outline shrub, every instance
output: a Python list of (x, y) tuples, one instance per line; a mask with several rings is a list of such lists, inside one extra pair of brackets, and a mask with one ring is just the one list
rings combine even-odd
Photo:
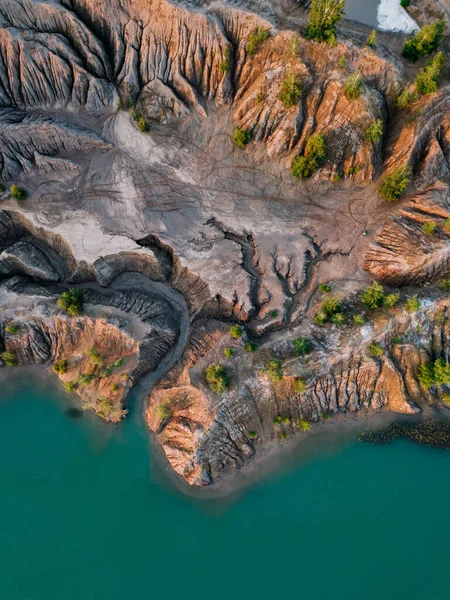
[(433, 368), (431, 364), (423, 364), (425, 365), (420, 365), (417, 376), (417, 378), (424, 387), (428, 389), (433, 385), (434, 381), (434, 377)]
[(15, 335), (16, 334), (20, 331), (20, 327), (16, 324), (14, 323), (10, 325), (5, 327), (5, 332), (11, 335)]
[(418, 98), (417, 94), (410, 92), (408, 88), (405, 88), (400, 94), (397, 99), (397, 106), (401, 108), (405, 108), (407, 107), (418, 99)]
[(279, 96), (279, 100), (287, 107), (291, 107), (297, 105), (299, 101), (301, 94), (301, 82), (299, 78), (292, 74), (289, 74), (284, 80), (282, 84)]
[(364, 326), (365, 324), (365, 319), (363, 315), (361, 314), (356, 314), (358, 315), (353, 315), (353, 323), (358, 326)]
[(445, 233), (450, 233), (450, 218), (447, 218), (443, 223), (442, 227)]
[(400, 294), (398, 293), (392, 293), (385, 296), (383, 302), (383, 306), (388, 307), (386, 308), (391, 308), (395, 307), (398, 303), (400, 299)]
[(306, 432), (310, 431), (311, 427), (310, 422), (305, 419), (299, 419), (297, 424), (300, 431)]
[(356, 100), (361, 96), (362, 90), (362, 81), (361, 77), (359, 73), (354, 73), (348, 77), (344, 88), (344, 92), (347, 98), (351, 100)]
[(392, 338), (392, 344), (394, 345), (398, 345), (402, 343), (402, 339), (401, 337), (397, 335)]
[(430, 221), (428, 221), (422, 225), (422, 231), (427, 235), (432, 235), (435, 233), (437, 226), (436, 222)]
[(383, 134), (383, 122), (380, 118), (379, 120), (373, 121), (365, 131), (365, 136), (367, 140), (373, 143), (378, 143), (381, 138), (382, 138)]
[(240, 325), (236, 324), (230, 328), (230, 334), (232, 338), (237, 339), (241, 338), (244, 332), (244, 331)]
[(407, 8), (410, 4), (410, 0), (400, 0), (400, 4), (403, 8)]
[(281, 361), (275, 359), (271, 359), (268, 363), (265, 369), (265, 372), (269, 380), (273, 382), (280, 382), (283, 378), (283, 370)]
[(407, 299), (406, 304), (406, 310), (409, 312), (415, 312), (420, 309), (420, 302), (417, 295)]
[(448, 361), (444, 362), (440, 357), (433, 362), (426, 364), (420, 366), (417, 377), (420, 382), (425, 388), (430, 388), (433, 384), (442, 385), (446, 385), (450, 384), (450, 365)]
[(257, 345), (253, 342), (247, 342), (245, 346), (245, 350), (248, 352), (255, 352), (257, 349)]
[(270, 317), (274, 318), (278, 316), (278, 310), (274, 309), (269, 312)]
[(294, 380), (294, 391), (297, 393), (304, 393), (306, 390), (306, 384), (303, 378), (297, 377)]
[(341, 311), (341, 305), (339, 301), (336, 297), (329, 297), (324, 300), (321, 306), (321, 312), (322, 312), (329, 317)]
[(0, 184), (0, 193), (4, 192), (5, 191), (5, 187), (1, 182)]
[(82, 313), (83, 309), (83, 294), (82, 290), (74, 288), (70, 288), (70, 289), (62, 293), (60, 297), (57, 302), (57, 305), (71, 315), (76, 316)]
[(441, 20), (440, 22), (424, 26), (407, 41), (404, 46), (402, 52), (403, 56), (412, 62), (414, 62), (421, 58), (430, 54), (436, 50), (442, 38), (446, 25), (445, 20)]
[(372, 357), (377, 358), (383, 355), (384, 353), (383, 349), (379, 344), (373, 343), (375, 344), (371, 344), (369, 348), (369, 352)]
[(361, 300), (364, 305), (371, 310), (374, 310), (382, 306), (384, 301), (384, 290), (382, 286), (377, 282), (373, 282), (373, 284), (366, 289), (361, 296)]
[(280, 439), (286, 439), (286, 433), (282, 431), (280, 433), (279, 431), (279, 435), (278, 433)]
[(66, 392), (72, 393), (76, 389), (77, 385), (76, 382), (72, 381), (69, 381), (62, 384)]
[(99, 366), (103, 365), (104, 361), (104, 359), (103, 358), (95, 347), (93, 347), (88, 350), (87, 355), (90, 361), (93, 365), (99, 365)]
[(321, 311), (315, 315), (314, 320), (315, 324), (321, 326), (322, 326), (326, 323), (328, 318), (326, 314), (322, 311)]
[(331, 321), (334, 325), (338, 326), (342, 326), (346, 324), (347, 320), (347, 317), (342, 313), (336, 313), (331, 316)]
[(319, 290), (324, 293), (328, 293), (331, 292), (331, 288), (330, 286), (325, 284), (321, 284), (319, 287)]
[(262, 43), (266, 41), (269, 38), (270, 34), (269, 30), (265, 30), (261, 25), (252, 31), (249, 35), (247, 39), (246, 47), (246, 51), (249, 55), (253, 55), (257, 53)]
[(309, 15), (307, 34), (308, 38), (321, 42), (326, 42), (331, 45), (334, 45), (336, 40), (335, 31), (336, 23), (341, 20), (344, 14), (345, 0), (312, 0)]
[(63, 359), (53, 364), (52, 369), (55, 373), (59, 374), (63, 374), (67, 373), (68, 369), (68, 361), (67, 359)]
[(157, 416), (160, 421), (165, 421), (171, 419), (173, 415), (173, 412), (169, 402), (168, 402), (157, 405), (155, 408), (155, 411)]
[(385, 177), (384, 181), (380, 187), (380, 192), (387, 201), (394, 201), (400, 198), (403, 193), (406, 189), (410, 181), (411, 173), (411, 169), (408, 164), (398, 168)]
[(338, 67), (342, 69), (344, 69), (346, 66), (346, 56), (344, 55), (342, 55), (339, 60), (338, 63)]
[(428, 65), (420, 70), (414, 82), (416, 87), (417, 92), (421, 95), (427, 95), (436, 92), (438, 88), (439, 79), (444, 66), (445, 60), (442, 52), (436, 53), (436, 55)]
[(373, 48), (375, 45), (376, 44), (377, 34), (376, 30), (372, 30), (368, 37), (367, 36), (366, 44), (368, 47)]
[(292, 340), (292, 344), (295, 351), (298, 355), (302, 356), (310, 353), (312, 348), (312, 344), (310, 339), (306, 337), (300, 337)]
[(443, 279), (441, 282), (441, 286), (444, 291), (446, 292), (450, 292), (450, 279)]
[(103, 378), (107, 378), (111, 376), (113, 369), (112, 365), (108, 365), (100, 374), (100, 377)]
[(134, 109), (133, 109), (130, 114), (131, 118), (135, 121), (137, 121), (139, 120), (139, 116), (136, 110)]
[(121, 357), (115, 361), (111, 366), (114, 369), (119, 368), (123, 366), (125, 361), (123, 357)]
[(225, 367), (219, 363), (212, 363), (206, 370), (206, 380), (208, 383), (211, 390), (216, 393), (223, 393), (227, 389), (228, 385), (228, 380)]
[(226, 58), (219, 63), (219, 70), (224, 73), (225, 73), (229, 70), (230, 66), (229, 62)]
[(322, 418), (326, 421), (331, 419), (331, 413), (327, 411), (326, 411), (322, 414)]
[(234, 130), (233, 137), (233, 141), (236, 146), (240, 148), (244, 148), (251, 140), (251, 136), (250, 132), (248, 132), (239, 128), (235, 128)]
[(24, 189), (14, 184), (10, 187), (10, 193), (12, 197), (19, 201), (21, 201), (26, 199), (26, 193)]
[(288, 49), (292, 56), (297, 57), (301, 42), (300, 43), (300, 38), (295, 35), (289, 39), (288, 42)]
[(95, 374), (81, 373), (80, 374), (77, 379), (77, 383), (81, 385), (89, 385), (94, 381), (96, 377)]
[(140, 117), (138, 121), (138, 128), (141, 132), (145, 132), (149, 131), (149, 125), (145, 118), (144, 117)]
[(273, 419), (273, 423), (276, 424), (281, 424), (282, 420), (281, 416), (277, 416)]
[(310, 176), (315, 172), (326, 157), (326, 140), (323, 134), (318, 133), (309, 137), (305, 147), (304, 156), (298, 156), (294, 158), (291, 164), (291, 170), (294, 176), (301, 178), (306, 178)]
[(224, 354), (226, 358), (232, 358), (234, 354), (234, 352), (233, 348), (228, 347), (224, 349)]
[(256, 439), (257, 435), (258, 434), (254, 431), (249, 431), (248, 433), (248, 437), (251, 441), (252, 440)]
[(114, 404), (111, 400), (107, 398), (102, 396), (102, 397), (98, 398), (94, 407), (97, 414), (103, 418), (106, 418), (111, 415), (114, 411)]
[(13, 367), (13, 366), (17, 366), (18, 362), (17, 357), (14, 353), (8, 351), (4, 351), (3, 353), (2, 351), (1, 357), (2, 361), (8, 366)]
[(110, 386), (112, 387), (110, 388), (112, 392), (117, 392), (119, 389), (119, 385), (116, 383)]
[(442, 400), (446, 405), (450, 407), (450, 394), (444, 392), (443, 394), (442, 392)]

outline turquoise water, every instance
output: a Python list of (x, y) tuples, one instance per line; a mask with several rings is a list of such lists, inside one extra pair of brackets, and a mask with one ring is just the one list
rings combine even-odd
[(240, 497), (232, 502), (192, 499), (171, 488), (150, 456), (146, 434), (136, 414), (120, 427), (109, 427), (85, 416), (76, 420), (64, 414), (64, 402), (56, 393), (22, 385), (3, 389), (0, 401), (0, 599), (5, 600), (138, 600), (142, 598), (211, 600), (292, 598), (322, 600), (448, 600), (450, 596), (448, 577), (448, 537), (450, 522), (450, 453), (398, 442), (381, 448), (350, 443), (335, 449), (334, 453), (318, 454), (246, 490)]

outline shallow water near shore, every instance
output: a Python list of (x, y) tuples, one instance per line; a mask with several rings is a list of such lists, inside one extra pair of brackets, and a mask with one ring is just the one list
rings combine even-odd
[(418, 599), (448, 600), (446, 541), (450, 527), (450, 513), (446, 510), (450, 489), (450, 453), (400, 441), (384, 446), (370, 446), (347, 441), (292, 462), (232, 499), (198, 499), (181, 493), (171, 486), (149, 448), (147, 433), (137, 410), (120, 426), (107, 426), (84, 412), (81, 418), (69, 417), (70, 401), (54, 387), (20, 378), (1, 388), (0, 405), (0, 598), (7, 600), (117, 600), (142, 598), (220, 600), (249, 597), (264, 599), (279, 597), (349, 600)]

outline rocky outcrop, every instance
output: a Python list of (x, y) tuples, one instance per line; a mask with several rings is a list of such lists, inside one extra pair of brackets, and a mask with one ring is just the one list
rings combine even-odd
[[(383, 225), (368, 248), (363, 265), (373, 278), (382, 283), (393, 286), (416, 285), (445, 275), (450, 269), (449, 229), (443, 225), (450, 216), (450, 205), (448, 187), (441, 185), (415, 196), (402, 204), (401, 208)], [(422, 227), (427, 223), (435, 223), (437, 232), (425, 232)]]

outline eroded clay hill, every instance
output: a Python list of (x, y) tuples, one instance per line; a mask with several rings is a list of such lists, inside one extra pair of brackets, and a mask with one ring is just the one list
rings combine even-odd
[[(411, 66), (400, 55), (402, 39), (380, 33), (374, 49), (365, 44), (367, 33), (345, 22), (340, 25), (335, 47), (305, 39), (306, 10), (296, 2), (282, 7), (268, 1), (255, 6), (220, 3), (182, 5), (164, 0), (3, 0), (0, 5), (0, 242), (0, 348), (4, 362), (52, 366), (69, 392), (78, 394), (81, 404), (112, 422), (126, 417), (129, 393), (135, 386), (144, 400), (144, 417), (174, 470), (191, 485), (207, 485), (248, 464), (257, 453), (336, 414), (380, 411), (413, 413), (447, 399), (445, 376), (425, 386), (424, 368), (448, 357), (448, 284), (440, 285), (449, 273), (450, 185), (449, 84), (445, 69), (437, 92), (415, 100), (410, 108), (399, 109), (397, 99), (426, 61)], [(312, 177), (302, 182), (290, 174), (291, 163), (314, 133), (326, 137), (326, 156)], [(404, 165), (411, 167), (411, 182), (402, 200), (389, 205), (377, 191), (384, 174)], [(447, 15), (447, 1), (428, 2), (410, 9), (419, 22)], [(70, 288), (84, 298), (84, 312), (70, 317), (56, 302)], [(224, 368), (226, 382), (214, 391), (206, 378), (207, 368), (216, 362)], [(353, 100), (344, 92), (349, 76), (360, 74), (363, 93)], [(371, 306), (362, 302), (362, 291), (375, 281), (385, 286)], [(251, 141), (242, 149), (232, 141), (235, 127), (247, 133)], [(369, 125), (380, 121), (383, 133), (375, 143), (366, 134)], [(11, 183), (24, 187), (27, 197), (19, 201), (10, 194)], [(255, 48), (248, 45), (257, 28), (267, 33)], [(297, 352), (294, 340), (309, 338), (308, 352)], [(285, 88), (295, 83), (295, 101), (285, 101)], [(238, 337), (229, 335), (233, 323), (241, 327)]]

